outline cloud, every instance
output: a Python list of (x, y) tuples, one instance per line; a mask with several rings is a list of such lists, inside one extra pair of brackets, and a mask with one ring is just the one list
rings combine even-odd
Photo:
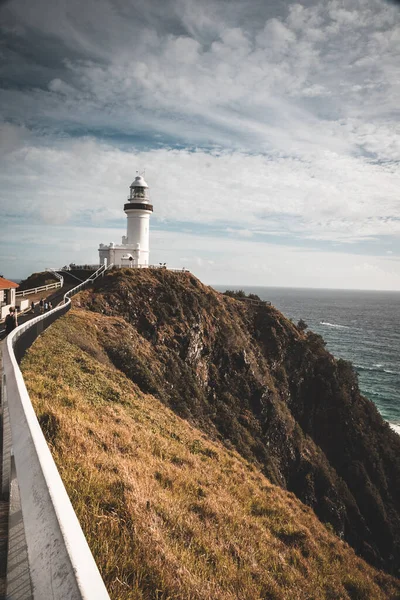
[(13, 218), (56, 224), (67, 222), (97, 226), (113, 222), (124, 223), (123, 204), (136, 167), (145, 167), (151, 190), (157, 221), (172, 226), (176, 223), (214, 228), (243, 237), (270, 235), (290, 235), (299, 243), (303, 240), (322, 240), (340, 243), (350, 243), (400, 234), (400, 211), (398, 200), (400, 174), (389, 165), (384, 166), (366, 162), (361, 157), (348, 157), (329, 152), (307, 161), (282, 156), (278, 153), (266, 155), (233, 151), (214, 151), (160, 148), (146, 151), (122, 150), (90, 138), (61, 140), (55, 143), (42, 138), (28, 137), (16, 127), (7, 126), (10, 148), (3, 161), (3, 169), (0, 173), (0, 207), (3, 213)]
[[(383, 112), (381, 98), (387, 110), (395, 109), (394, 94), (398, 87), (400, 64), (396, 61), (399, 30), (394, 7), (372, 0), (369, 4), (354, 2), (353, 10), (342, 10), (334, 1), (305, 8), (297, 4), (289, 4), (279, 17), (270, 17), (266, 8), (263, 21), (232, 27), (215, 4), (168, 3), (170, 15), (179, 15), (169, 28), (179, 34), (162, 29), (142, 3), (124, 8), (104, 0), (94, 6), (89, 2), (78, 19), (75, 5), (69, 6), (60, 1), (53, 3), (45, 17), (48, 2), (43, 1), (32, 11), (23, 0), (17, 0), (9, 10), (10, 15), (21, 20), (27, 28), (42, 28), (44, 40), (51, 33), (76, 52), (64, 55), (63, 68), (58, 77), (53, 77), (45, 88), (33, 90), (8, 89), (4, 94), (3, 104), (13, 105), (11, 113), (16, 119), (23, 113), (29, 118), (80, 126), (96, 128), (106, 127), (129, 133), (140, 131), (163, 133), (192, 143), (234, 145), (249, 149), (277, 149), (298, 155), (305, 152), (318, 152), (322, 145), (331, 150), (350, 150), (358, 145), (357, 135), (343, 136), (336, 121), (354, 117), (362, 102), (363, 110)], [(383, 121), (374, 124), (378, 133), (373, 151), (379, 153), (379, 132), (386, 127), (387, 117), (381, 114)], [(366, 72), (377, 75), (373, 81), (366, 80)], [(238, 14), (240, 4), (236, 1), (235, 7)], [(82, 58), (75, 56), (78, 48)], [(192, 13), (192, 27), (188, 25)], [(364, 61), (369, 61), (367, 72)]]
[[(151, 229), (151, 263), (166, 262), (169, 267), (188, 268), (205, 283), (218, 285), (237, 286), (250, 285), (366, 289), (395, 289), (400, 291), (400, 266), (398, 257), (365, 256), (335, 252), (319, 252), (314, 249), (304, 249), (289, 245), (257, 242), (253, 240), (238, 240), (216, 236), (206, 236), (180, 232), (173, 232), (162, 229)], [(24, 277), (34, 270), (39, 270), (50, 266), (57, 267), (70, 262), (78, 264), (96, 262), (98, 240), (115, 241), (120, 229), (67, 226), (54, 225), (46, 231), (46, 236), (42, 236), (43, 228), (34, 224), (28, 233), (25, 227), (18, 226), (11, 232), (6, 232), (0, 243), (0, 256), (3, 256), (3, 245), (13, 250), (12, 258), (3, 274), (7, 277), (14, 278)], [(18, 232), (18, 240), (13, 236)]]
[[(154, 247), (152, 255), (162, 256), (168, 265), (186, 266), (208, 284), (280, 286), (288, 285), (289, 280), (291, 287), (310, 287), (362, 289), (400, 289), (400, 271), (399, 259), (391, 261), (390, 258), (373, 256), (365, 257), (348, 253), (326, 252), (318, 252), (288, 245), (268, 244), (243, 239), (239, 244), (236, 240), (217, 237), (212, 239), (190, 234), (175, 235), (170, 232), (161, 231), (152, 233), (152, 243)], [(178, 260), (185, 251), (185, 265)], [(198, 260), (199, 255), (203, 260), (201, 265)]]
[(178, 0), (120, 2), (116, 0), (89, 0), (83, 5), (76, 0), (36, 0), (15, 0), (1, 7), (4, 61), (0, 72), (5, 83), (0, 92), (1, 135), (0, 209), (11, 228), (22, 219), (44, 228), (70, 226), (89, 227), (124, 226), (122, 204), (135, 169), (146, 167), (155, 205), (154, 225), (167, 230), (190, 228), (213, 240), (217, 234), (241, 243), (275, 243), (299, 248), (314, 244), (319, 252), (329, 252), (334, 244), (371, 255), (399, 250), (396, 241), (400, 232), (400, 212), (397, 201), (400, 175), (400, 153), (397, 98), (400, 91), (400, 26), (396, 6), (377, 0), (350, 0), (345, 4), (333, 0), (303, 4), (280, 1), (275, 3)]

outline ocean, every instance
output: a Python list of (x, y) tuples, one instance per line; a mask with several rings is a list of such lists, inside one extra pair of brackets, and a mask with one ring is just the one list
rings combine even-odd
[[(400, 435), (400, 292), (355, 291), (339, 290), (251, 287), (246, 286), (241, 288), (247, 293), (255, 293), (263, 300), (268, 300), (286, 316), (296, 323), (301, 318), (307, 323), (310, 329), (321, 335), (327, 343), (327, 348), (334, 356), (351, 361), (358, 374), (360, 389), (363, 394), (375, 403), (382, 416), (388, 421)], [(220, 291), (240, 288), (229, 286), (213, 286)]]

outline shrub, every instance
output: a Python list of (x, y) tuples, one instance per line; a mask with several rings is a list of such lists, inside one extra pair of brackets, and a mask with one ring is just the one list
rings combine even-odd
[(235, 290), (237, 291), (231, 290), (226, 290), (224, 293), (226, 296), (234, 298), (246, 298), (246, 293), (242, 290)]
[(308, 327), (308, 324), (302, 319), (300, 319), (297, 324), (297, 328), (301, 331), (305, 331)]

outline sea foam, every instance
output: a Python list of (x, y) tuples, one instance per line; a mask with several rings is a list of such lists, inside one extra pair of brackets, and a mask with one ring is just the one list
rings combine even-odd
[(320, 322), (321, 325), (328, 326), (333, 328), (344, 329), (350, 329), (350, 327), (345, 325), (336, 324), (327, 322)]
[(384, 373), (392, 375), (398, 375), (398, 372), (390, 369), (385, 368), (384, 369), (382, 364), (375, 364), (372, 366), (354, 364), (355, 369), (359, 371), (369, 371), (373, 372)]
[(389, 423), (391, 428), (398, 434), (400, 435), (400, 425), (396, 424)]

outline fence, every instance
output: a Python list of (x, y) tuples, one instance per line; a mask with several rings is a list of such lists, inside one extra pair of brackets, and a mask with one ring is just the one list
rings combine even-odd
[[(181, 272), (191, 272), (185, 267), (180, 268), (176, 268), (168, 267), (164, 264), (154, 265), (133, 265), (129, 264), (123, 265), (118, 265), (114, 264), (112, 268), (120, 268), (118, 269), (126, 268), (139, 269), (143, 268), (156, 269), (165, 269), (170, 271)], [(85, 270), (93, 270), (98, 269), (100, 265), (80, 265), (70, 264), (72, 265), (62, 267), (61, 269), (58, 269), (58, 271), (65, 271), (76, 270), (80, 271)]]
[(98, 264), (94, 264), (90, 265), (91, 264), (78, 265), (71, 263), (70, 265), (66, 265), (59, 269), (55, 269), (55, 270), (60, 271), (81, 270), (89, 270), (94, 271), (99, 269), (102, 265)]
[(7, 597), (37, 600), (109, 600), (109, 596), (100, 575), (65, 489), (33, 409), (18, 363), (25, 352), (42, 331), (71, 308), (70, 298), (105, 272), (106, 268), (102, 267), (87, 280), (65, 294), (64, 303), (47, 313), (31, 320), (14, 330), (3, 343), (3, 367), (2, 388), (3, 410), (3, 460), (2, 493), (10, 495), (10, 508), (7, 577)]
[(184, 267), (180, 268), (168, 267), (167, 266), (163, 264), (157, 265), (133, 265), (129, 264), (125, 265), (118, 265), (114, 264), (113, 267), (115, 269), (142, 269), (165, 270), (177, 272), (185, 272), (189, 273), (191, 271), (190, 270)]
[(16, 292), (16, 297), (24, 297), (28, 295), (40, 293), (41, 292), (59, 288), (63, 285), (61, 281), (59, 281), (54, 283), (26, 290)]

